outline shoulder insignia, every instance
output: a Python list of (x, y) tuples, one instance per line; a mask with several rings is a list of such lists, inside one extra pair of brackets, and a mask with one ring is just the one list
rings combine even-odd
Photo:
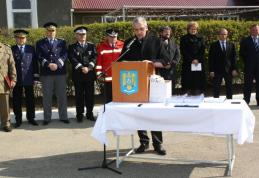
[(10, 48), (12, 47), (8, 44), (3, 43), (4, 45)]

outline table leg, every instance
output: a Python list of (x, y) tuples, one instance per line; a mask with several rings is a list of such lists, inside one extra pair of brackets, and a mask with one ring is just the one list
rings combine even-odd
[(119, 152), (120, 147), (119, 149), (120, 143), (119, 144), (120, 140), (120, 137), (121, 136), (117, 135), (117, 143), (116, 156), (116, 167), (119, 168), (120, 160), (120, 150)]
[(234, 143), (233, 134), (229, 134), (231, 135), (227, 135), (227, 139), (228, 151), (228, 176), (232, 176), (232, 174), (235, 158), (234, 147)]

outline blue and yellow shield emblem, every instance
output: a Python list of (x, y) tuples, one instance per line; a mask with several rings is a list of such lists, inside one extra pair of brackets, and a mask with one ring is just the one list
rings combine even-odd
[(136, 70), (121, 70), (120, 73), (120, 90), (121, 92), (126, 94), (129, 95), (133, 94), (138, 92), (138, 71)]

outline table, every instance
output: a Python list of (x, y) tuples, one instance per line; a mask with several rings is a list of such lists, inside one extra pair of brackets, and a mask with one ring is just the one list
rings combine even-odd
[[(172, 103), (113, 103), (113, 102), (106, 104), (104, 113), (102, 108), (98, 116), (96, 123), (92, 132), (92, 136), (97, 139), (101, 143), (108, 144), (106, 133), (112, 130), (117, 137), (117, 168), (122, 161), (119, 156), (119, 135), (129, 135), (134, 133), (138, 130), (170, 131), (194, 133), (203, 133), (217, 135), (227, 136), (228, 152), (227, 164), (229, 169), (227, 174), (231, 175), (235, 157), (233, 140), (235, 139), (239, 145), (246, 142), (253, 143), (253, 134), (255, 123), (255, 118), (251, 110), (243, 100), (227, 100), (222, 103), (207, 103), (203, 102), (198, 105), (182, 105), (186, 107), (175, 107), (176, 104)], [(132, 145), (132, 150), (125, 156), (130, 156), (134, 151), (134, 145)]]

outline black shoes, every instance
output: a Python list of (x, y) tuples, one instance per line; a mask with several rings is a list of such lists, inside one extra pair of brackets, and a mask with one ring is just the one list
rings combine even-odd
[(38, 126), (39, 125), (34, 119), (32, 120), (28, 120), (28, 123), (34, 126)]
[[(166, 155), (166, 151), (161, 145), (158, 145), (154, 146), (154, 151), (157, 152), (158, 155)], [(135, 153), (143, 153), (144, 152), (149, 148), (149, 144), (141, 144), (135, 151)]]
[(88, 114), (88, 112), (86, 116), (88, 120), (92, 121), (96, 121), (96, 120), (93, 115), (93, 113)]
[(22, 122), (21, 121), (17, 121), (14, 126), (15, 128), (19, 128), (22, 124)]
[(77, 117), (77, 122), (79, 123), (83, 122), (83, 117)]
[(49, 121), (45, 121), (44, 119), (43, 124), (45, 126), (47, 125), (51, 122)]
[(9, 126), (4, 126), (3, 129), (3, 131), (7, 132), (11, 132), (12, 130), (13, 129)]
[(160, 145), (156, 146), (154, 146), (154, 151), (157, 152), (158, 155), (166, 155), (166, 150)]
[(141, 144), (135, 151), (135, 153), (142, 153), (146, 151), (149, 147), (149, 144)]
[(64, 123), (69, 124), (71, 122), (68, 120), (59, 120)]

